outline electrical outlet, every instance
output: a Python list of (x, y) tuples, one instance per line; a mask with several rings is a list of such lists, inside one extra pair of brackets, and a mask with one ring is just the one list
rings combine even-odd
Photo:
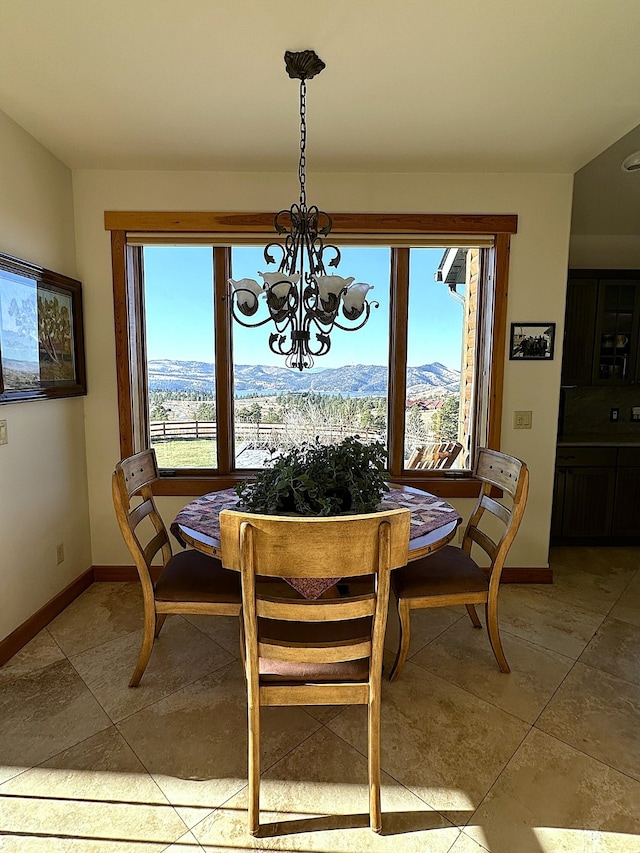
[(532, 413), (531, 409), (526, 411), (514, 411), (513, 422), (513, 429), (532, 429)]
[(620, 411), (619, 407), (612, 407), (610, 410), (610, 421), (613, 422), (617, 422), (619, 421)]
[(6, 445), (8, 442), (7, 420), (0, 420), (0, 445)]
[(57, 545), (56, 552), (57, 564), (63, 563), (64, 559), (64, 546), (62, 542)]

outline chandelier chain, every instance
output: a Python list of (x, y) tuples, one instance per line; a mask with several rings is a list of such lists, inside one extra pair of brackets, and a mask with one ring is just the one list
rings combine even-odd
[(306, 209), (306, 80), (303, 78), (300, 83), (300, 148), (299, 171), (300, 195), (300, 206), (302, 210)]

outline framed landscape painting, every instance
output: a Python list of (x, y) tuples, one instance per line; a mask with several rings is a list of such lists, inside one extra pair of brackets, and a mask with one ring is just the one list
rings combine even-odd
[(510, 360), (552, 360), (554, 356), (555, 323), (511, 323), (510, 350)]
[(86, 393), (81, 285), (78, 281), (4, 254), (0, 254), (0, 403), (81, 395)]

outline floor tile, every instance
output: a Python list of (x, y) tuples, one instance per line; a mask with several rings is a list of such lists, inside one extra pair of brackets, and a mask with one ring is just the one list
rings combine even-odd
[(610, 612), (610, 617), (640, 627), (640, 571), (638, 571), (633, 579), (622, 594)]
[(71, 662), (115, 723), (230, 662), (232, 658), (226, 651), (181, 617), (169, 616), (154, 646), (148, 666), (138, 687), (134, 689), (127, 687), (138, 657), (141, 639), (141, 632), (131, 633), (71, 658)]
[(500, 591), (499, 616), (501, 629), (529, 641), (577, 660), (603, 620), (603, 616), (556, 600), (539, 592), (537, 588), (523, 585), (505, 585)]
[[(119, 725), (119, 730), (187, 824), (190, 829), (207, 814), (247, 784), (247, 720), (245, 679), (240, 664), (236, 662), (130, 717)], [(263, 765), (268, 767), (319, 728), (320, 724), (300, 707), (264, 708), (261, 716), (263, 735)]]
[[(466, 616), (466, 612), (463, 608), (455, 607), (438, 607), (434, 608), (417, 609), (412, 611), (410, 624), (411, 634), (408, 656), (410, 658), (427, 644), (452, 625)], [(395, 602), (393, 598), (390, 602), (386, 636), (385, 637), (385, 647), (396, 655), (399, 642), (399, 621)]]
[(116, 729), (111, 727), (0, 786), (0, 824), (12, 837), (15, 846), (20, 838), (26, 850), (31, 850), (31, 844), (47, 842), (46, 850), (162, 850), (185, 833), (186, 827)]
[(203, 849), (191, 832), (188, 832), (174, 843), (170, 845), (166, 848), (166, 853), (203, 853)]
[(261, 828), (259, 837), (253, 838), (247, 831), (247, 788), (192, 830), (206, 852), (255, 849), (286, 851), (317, 851), (323, 853), (372, 853), (401, 850), (405, 853), (447, 853), (460, 832), (453, 825), (384, 773), (382, 779), (383, 834), (377, 835), (369, 827), (367, 772), (367, 759), (325, 728), (320, 730), (265, 773), (261, 783)]
[(463, 831), (458, 838), (448, 853), (487, 853), (486, 848), (475, 841)]
[(461, 619), (412, 658), (412, 662), (459, 686), (476, 696), (529, 723), (534, 722), (574, 663), (572, 659), (502, 631), (501, 639), (512, 672), (505, 674), (499, 670), (485, 629), (475, 630), (468, 619)]
[(184, 618), (212, 639), (228, 652), (235, 659), (240, 658), (240, 619), (236, 616), (190, 615), (186, 615)]
[(69, 662), (65, 660), (3, 685), (0, 696), (0, 782), (8, 779), (21, 770), (41, 763), (56, 754), (110, 726), (110, 720)]
[(55, 619), (48, 626), (49, 631), (65, 653), (69, 657), (142, 628), (143, 618), (143, 607), (140, 583), (120, 583), (102, 582), (93, 584)]
[(640, 550), (636, 547), (626, 546), (608, 547), (571, 546), (557, 546), (550, 549), (550, 564), (553, 568), (556, 564), (603, 576), (626, 569), (637, 570), (639, 566)]
[(475, 813), (465, 831), (492, 853), (620, 853), (638, 853), (640, 838), (640, 783), (608, 767), (550, 736), (533, 729), (486, 798)]
[(565, 680), (537, 722), (536, 727), (622, 772), (640, 780), (640, 685), (636, 685), (577, 662), (574, 668)]
[(310, 714), (315, 719), (324, 724), (328, 723), (332, 719), (344, 710), (346, 706), (342, 705), (334, 706), (321, 706), (304, 706), (306, 712)]
[(37, 671), (66, 658), (64, 653), (49, 633), (47, 629), (43, 629), (15, 655), (5, 664), (0, 669), (0, 686), (14, 679)]
[[(452, 820), (464, 824), (519, 745), (529, 729), (527, 724), (408, 661), (398, 680), (391, 684), (383, 682), (382, 715), (382, 765), (386, 772)], [(327, 725), (361, 752), (366, 753), (366, 712), (362, 707), (351, 706)]]
[(536, 586), (536, 592), (568, 605), (575, 605), (583, 609), (603, 615), (607, 615), (636, 573), (637, 566), (610, 567), (605, 571), (589, 571), (584, 566), (564, 565), (560, 563), (552, 563), (553, 573), (553, 584), (541, 584)]
[(605, 671), (636, 684), (640, 684), (640, 627), (616, 620), (608, 617), (580, 657), (580, 662)]

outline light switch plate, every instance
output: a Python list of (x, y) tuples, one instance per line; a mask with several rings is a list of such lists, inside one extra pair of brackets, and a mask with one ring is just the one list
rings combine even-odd
[(0, 420), (0, 445), (4, 445), (8, 443), (8, 439), (7, 422), (6, 420)]
[(532, 429), (532, 413), (531, 409), (526, 411), (514, 411), (513, 426), (514, 429)]

